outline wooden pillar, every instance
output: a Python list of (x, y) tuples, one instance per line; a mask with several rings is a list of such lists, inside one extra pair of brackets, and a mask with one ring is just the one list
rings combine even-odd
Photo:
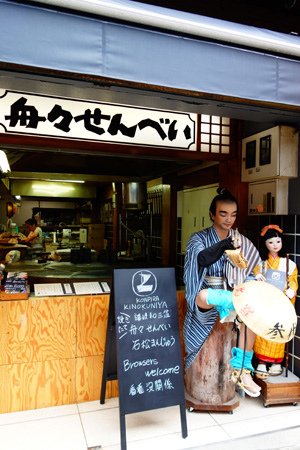
[(219, 183), (220, 187), (225, 187), (237, 198), (239, 209), (236, 225), (242, 233), (247, 228), (248, 214), (248, 183), (241, 182), (242, 152), (241, 143), (241, 126), (239, 121), (232, 121), (231, 124), (232, 129), (230, 142), (232, 159), (219, 162)]
[(162, 264), (175, 266), (176, 262), (176, 243), (177, 221), (177, 190), (175, 184), (163, 184), (162, 199)]

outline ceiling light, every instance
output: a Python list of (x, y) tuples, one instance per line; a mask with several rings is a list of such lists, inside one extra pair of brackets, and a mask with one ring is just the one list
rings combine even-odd
[(2, 150), (0, 150), (0, 177), (4, 177), (8, 175), (11, 171), (9, 163), (7, 157), (6, 153)]
[(83, 180), (73, 180), (69, 179), (71, 180), (65, 179), (40, 179), (44, 181), (56, 182), (73, 183), (85, 183), (85, 181)]
[(64, 179), (54, 179), (37, 177), (15, 176), (11, 176), (10, 179), (13, 180), (26, 180), (41, 181), (54, 182), (73, 183), (78, 183), (82, 184), (86, 182), (83, 180)]
[(49, 185), (39, 184), (34, 182), (32, 185), (32, 189), (37, 192), (37, 195), (47, 194), (51, 196), (58, 196), (61, 194), (72, 193), (75, 189), (76, 188), (72, 186), (54, 185)]

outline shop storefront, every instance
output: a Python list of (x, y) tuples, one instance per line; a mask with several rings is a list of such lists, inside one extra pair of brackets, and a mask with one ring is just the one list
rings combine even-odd
[[(48, 221), (58, 204), (40, 203), (46, 200), (54, 202), (54, 192), (39, 197), (29, 192), (34, 178), (39, 178), (40, 188), (42, 175), (45, 189), (56, 179), (66, 188), (66, 181), (74, 181), (74, 173), (84, 175), (86, 181), (101, 183), (104, 202), (99, 201), (99, 191), (73, 195), (76, 201), (61, 207), (70, 212), (78, 209), (79, 218), (73, 229), (67, 224), (49, 229), (49, 245), (57, 244), (54, 240), (70, 239), (70, 233), (79, 238), (90, 226), (107, 223), (105, 238), (121, 262), (137, 256), (135, 261), (177, 266), (179, 275), (184, 253), (181, 243), (182, 214), (177, 193), (204, 186), (227, 185), (241, 202), (240, 225), (252, 239), (264, 223), (274, 219), (273, 214), (248, 214), (248, 184), (241, 180), (242, 158), (242, 139), (278, 125), (284, 125), (298, 130), (300, 123), (300, 92), (298, 84), (300, 71), (298, 38), (148, 6), (123, 1), (85, 5), (81, 1), (59, 2), (15, 2), (0, 0), (0, 10), (3, 23), (0, 32), (0, 146), (15, 156), (10, 185), (13, 195), (19, 194), (30, 199), (30, 208), (43, 209), (43, 220)], [(298, 176), (293, 176), (288, 187), (288, 211), (276, 215), (276, 220), (283, 224), (290, 241), (291, 255), (298, 263), (297, 234), (300, 209), (292, 195), (300, 182)], [(124, 190), (129, 183), (144, 183), (147, 187), (143, 208), (138, 208), (139, 198), (125, 199)], [(291, 361), (296, 372), (300, 373), (299, 354), (299, 336), (295, 338)], [(94, 215), (80, 198), (94, 202), (101, 213)], [(81, 307), (75, 299), (69, 310), (77, 311), (72, 320), (76, 322)], [(150, 235), (153, 259), (147, 260), (150, 251), (145, 244), (145, 234)], [(29, 163), (23, 170), (18, 162), (18, 151)], [(81, 165), (84, 158), (89, 159), (89, 169)], [(73, 170), (76, 158), (79, 166)], [(79, 355), (70, 350), (74, 358)], [(73, 196), (66, 193), (68, 201)], [(76, 398), (70, 394), (68, 401)], [(28, 356), (26, 364), (32, 362)]]

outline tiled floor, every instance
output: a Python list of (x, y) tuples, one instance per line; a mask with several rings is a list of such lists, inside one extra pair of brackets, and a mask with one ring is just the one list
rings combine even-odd
[[(195, 449), (222, 450), (243, 448), (251, 450), (284, 449), (300, 449), (300, 405), (272, 406), (265, 408), (260, 398), (250, 398), (246, 397), (232, 414), (225, 413), (187, 412), (188, 435), (187, 439), (182, 439), (179, 406), (126, 415), (127, 450)], [(86, 450), (90, 448), (108, 450), (120, 450), (119, 412), (118, 399), (108, 399), (103, 406), (98, 401), (0, 415), (0, 450)]]

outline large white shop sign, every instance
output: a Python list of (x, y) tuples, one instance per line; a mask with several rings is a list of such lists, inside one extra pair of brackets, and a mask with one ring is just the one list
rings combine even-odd
[(148, 109), (137, 107), (82, 100), (61, 98), (29, 93), (6, 90), (0, 90), (0, 123), (5, 133), (21, 134), (105, 142), (136, 145), (166, 147), (187, 150), (196, 150), (196, 132), (197, 114)]

